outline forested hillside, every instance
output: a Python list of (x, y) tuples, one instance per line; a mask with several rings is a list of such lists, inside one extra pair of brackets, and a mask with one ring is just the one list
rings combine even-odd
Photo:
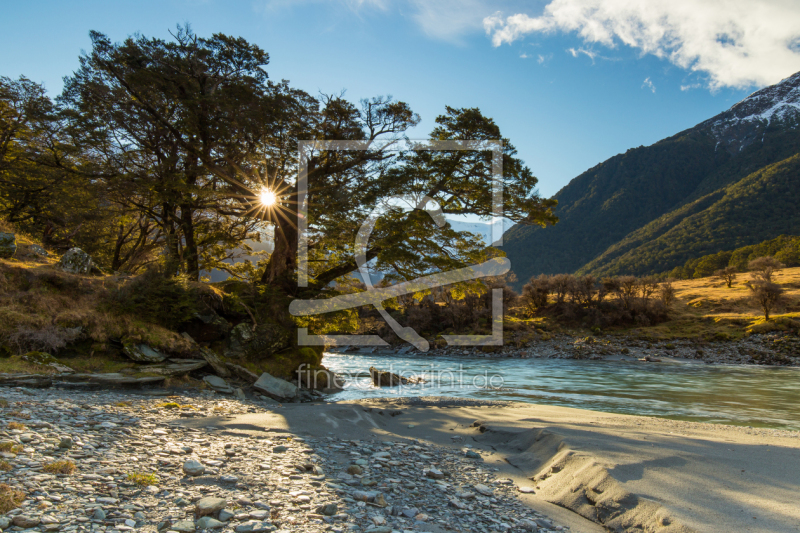
[(776, 85), (758, 91), (727, 111), (692, 128), (647, 147), (639, 147), (613, 157), (578, 176), (556, 195), (559, 224), (545, 228), (517, 225), (506, 234), (504, 248), (521, 283), (539, 273), (577, 272), (602, 275), (659, 273), (683, 265), (687, 259), (759, 242), (785, 234), (800, 232), (797, 208), (800, 191), (800, 129), (800, 77), (800, 72)]

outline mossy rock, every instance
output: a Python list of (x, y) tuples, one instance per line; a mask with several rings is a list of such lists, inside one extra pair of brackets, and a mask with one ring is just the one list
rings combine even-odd
[(16, 238), (15, 234), (11, 233), (0, 233), (0, 258), (4, 258), (8, 259), (13, 257), (17, 249)]
[(44, 352), (32, 351), (34, 352), (29, 352), (21, 356), (21, 359), (29, 363), (36, 365), (49, 367), (61, 372), (73, 372), (73, 369), (67, 366), (62, 363), (52, 355)]
[(230, 331), (225, 357), (236, 359), (240, 358), (252, 360), (258, 360), (272, 355), (288, 347), (290, 342), (290, 335), (288, 330), (280, 325), (269, 323), (259, 324), (254, 329), (250, 323), (240, 323)]

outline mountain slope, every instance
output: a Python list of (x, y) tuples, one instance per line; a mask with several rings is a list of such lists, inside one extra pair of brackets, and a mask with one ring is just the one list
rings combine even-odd
[[(690, 129), (646, 147), (639, 147), (613, 157), (575, 178), (557, 194), (559, 223), (549, 228), (515, 226), (506, 233), (504, 249), (511, 260), (512, 268), (521, 282), (540, 273), (587, 271), (610, 273), (662, 271), (661, 266), (679, 260), (681, 253), (669, 255), (665, 260), (639, 257), (640, 252), (653, 255), (658, 248), (641, 248), (647, 243), (673, 232), (664, 242), (677, 247), (692, 244), (676, 242), (677, 235), (690, 240), (711, 231), (675, 232), (677, 227), (715, 205), (727, 194), (727, 187), (771, 165), (790, 158), (800, 150), (800, 72), (776, 85), (758, 91), (726, 111)], [(715, 210), (716, 215), (695, 218), (711, 228), (724, 222), (733, 211)], [(772, 230), (764, 226), (762, 233), (769, 234)], [(790, 172), (791, 164), (779, 172)]]

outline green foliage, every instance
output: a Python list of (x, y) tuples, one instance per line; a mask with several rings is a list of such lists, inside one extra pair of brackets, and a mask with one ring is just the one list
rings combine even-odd
[(767, 128), (756, 122), (746, 126), (759, 132), (749, 137), (759, 139), (739, 151), (736, 141), (725, 150), (726, 139), (721, 140), (707, 122), (646, 147), (635, 148), (602, 162), (574, 179), (554, 197), (559, 203), (555, 211), (560, 223), (551, 228), (536, 228), (517, 225), (505, 233), (504, 246), (519, 281), (541, 273), (571, 272), (601, 276), (630, 274), (642, 275), (669, 271), (682, 265), (689, 259), (760, 242), (782, 234), (796, 232), (800, 219), (797, 208), (800, 196), (796, 181), (800, 164), (795, 156), (800, 150), (800, 138), (794, 124), (773, 124)]
[(745, 271), (748, 257), (773, 254), (783, 247), (778, 241), (756, 248), (734, 252), (724, 265), (725, 253), (713, 258), (705, 256), (760, 243), (794, 231), (800, 226), (800, 190), (797, 186), (797, 176), (800, 172), (800, 153), (765, 167), (696, 201), (679, 208), (636, 231), (630, 236), (581, 268), (581, 272), (590, 271), (598, 276), (626, 272), (637, 274), (667, 272), (682, 264), (688, 267), (681, 277), (692, 277), (699, 266), (701, 275), (713, 274), (714, 265), (732, 266)]
[(678, 279), (687, 279), (705, 277), (713, 274), (716, 270), (710, 271), (710, 265), (718, 265), (716, 269), (723, 269), (729, 266), (740, 272), (747, 271), (751, 261), (761, 257), (773, 257), (787, 267), (793, 267), (800, 266), (800, 236), (793, 236), (781, 235), (781, 236), (756, 244), (741, 247), (731, 251), (725, 251), (687, 260), (683, 267), (676, 267), (669, 272), (669, 276)]
[(107, 303), (113, 311), (135, 316), (143, 320), (156, 323), (170, 329), (177, 329), (179, 325), (191, 320), (198, 311), (202, 309), (197, 292), (184, 277), (170, 277), (157, 268), (150, 268), (142, 274), (131, 279), (110, 292)]

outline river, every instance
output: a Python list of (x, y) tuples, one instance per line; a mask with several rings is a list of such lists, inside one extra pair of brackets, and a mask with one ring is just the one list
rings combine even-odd
[[(391, 396), (450, 396), (547, 404), (618, 413), (747, 426), (800, 430), (800, 368), (733, 365), (710, 365), (690, 363), (647, 363), (631, 361), (454, 357), (438, 357), (388, 354), (326, 353), (322, 364), (348, 379), (344, 391), (330, 397), (332, 401)], [(391, 388), (372, 387), (368, 369), (372, 366), (404, 375), (421, 374), (429, 383)]]

